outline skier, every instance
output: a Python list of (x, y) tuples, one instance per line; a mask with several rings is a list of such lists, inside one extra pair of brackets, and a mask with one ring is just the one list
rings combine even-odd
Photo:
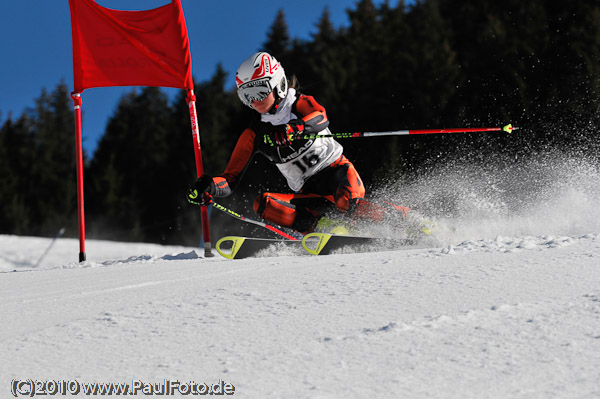
[(261, 153), (276, 166), (285, 178), (292, 193), (277, 193), (265, 192), (257, 197), (253, 208), (260, 217), (278, 225), (289, 227), (303, 234), (312, 233), (321, 219), (321, 224), (331, 223), (323, 215), (333, 209), (337, 213), (344, 216), (377, 217), (373, 204), (364, 201), (365, 187), (353, 164), (344, 156), (342, 145), (330, 137), (303, 139), (302, 134), (330, 135), (325, 108), (312, 97), (297, 91), (295, 78), (288, 80), (281, 64), (271, 55), (265, 52), (259, 52), (246, 59), (238, 68), (236, 76), (237, 93), (243, 103), (257, 112), (255, 120), (243, 132), (238, 140), (226, 169), (222, 175), (215, 177), (202, 175), (189, 190), (188, 201), (195, 204), (209, 205), (213, 197), (224, 197), (232, 194), (255, 153)]

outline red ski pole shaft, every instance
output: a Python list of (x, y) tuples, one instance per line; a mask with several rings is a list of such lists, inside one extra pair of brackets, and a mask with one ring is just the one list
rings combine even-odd
[(376, 132), (361, 132), (339, 133), (324, 134), (320, 135), (312, 134), (305, 134), (300, 137), (304, 139), (310, 139), (327, 137), (340, 138), (376, 137), (381, 136), (406, 135), (427, 134), (456, 133), (479, 132), (484, 132), (503, 131), (509, 133), (518, 128), (510, 124), (500, 127), (465, 128), (430, 129), (404, 130)]
[(260, 221), (255, 220), (247, 218), (240, 214), (213, 201), (211, 204), (213, 207), (239, 220), (257, 225), (267, 229), (287, 239), (294, 240), (298, 239), (273, 226)]

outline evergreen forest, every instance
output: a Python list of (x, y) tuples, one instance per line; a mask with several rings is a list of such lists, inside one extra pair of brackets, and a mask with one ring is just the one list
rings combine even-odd
[[(265, 27), (265, 43), (241, 58), (262, 50), (272, 53), (283, 65), (287, 74), (297, 76), (301, 92), (314, 96), (327, 110), (332, 132), (387, 131), (408, 129), (501, 126), (510, 123), (521, 128), (512, 134), (470, 134), (402, 136), (340, 140), (347, 156), (355, 164), (369, 192), (391, 182), (417, 178), (429, 168), (462, 159), (474, 162), (506, 162), (550, 150), (576, 149), (584, 156), (600, 158), (600, 3), (596, 0), (503, 0), (431, 0), (375, 6), (371, 0), (359, 0), (348, 12), (348, 26), (334, 28), (326, 8), (318, 21), (309, 21), (314, 28), (309, 41), (290, 37), (285, 14), (280, 10), (271, 26)], [(197, 176), (185, 92), (172, 100), (158, 87), (134, 88), (119, 101), (94, 154), (84, 154), (86, 238), (198, 246), (201, 240), (200, 208), (186, 202), (185, 193)], [(0, 234), (53, 236), (64, 226), (68, 237), (77, 237), (77, 207), (75, 165), (74, 117), (69, 88), (64, 82), (32, 99), (32, 107), (18, 117), (11, 116), (0, 125)], [(223, 171), (239, 136), (254, 112), (240, 103), (235, 90), (234, 79), (218, 64), (210, 81), (195, 82), (200, 135), (205, 172), (216, 176)], [(260, 156), (254, 158), (236, 194), (218, 202), (253, 219), (252, 203), (258, 192), (288, 190), (277, 170)], [(254, 228), (215, 211), (210, 214), (213, 239), (225, 233), (247, 233)]]

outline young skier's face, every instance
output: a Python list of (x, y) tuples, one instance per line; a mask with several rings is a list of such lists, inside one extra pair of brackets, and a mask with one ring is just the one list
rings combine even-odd
[(263, 114), (269, 111), (274, 104), (275, 100), (274, 92), (272, 91), (265, 99), (261, 101), (253, 100), (251, 104), (253, 109), (262, 114)]

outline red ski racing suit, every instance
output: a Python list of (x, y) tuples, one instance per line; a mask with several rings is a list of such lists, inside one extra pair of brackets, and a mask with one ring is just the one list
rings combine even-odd
[(311, 96), (296, 93), (296, 89), (290, 88), (285, 98), (277, 105), (275, 112), (262, 114), (251, 126), (245, 129), (238, 140), (227, 167), (223, 174), (213, 178), (208, 193), (216, 197), (224, 197), (230, 195), (238, 184), (245, 170), (256, 153), (261, 153), (278, 168), (287, 181), (292, 193), (263, 193), (254, 201), (254, 208), (259, 216), (278, 225), (289, 227), (303, 233), (311, 232), (324, 211), (334, 209), (345, 214), (359, 213), (365, 194), (365, 188), (354, 166), (343, 154), (343, 147), (331, 137), (311, 139), (298, 138), (283, 146), (274, 146), (266, 142), (265, 137), (275, 126), (288, 124), (293, 124), (308, 134), (329, 134), (328, 121), (325, 109)]

